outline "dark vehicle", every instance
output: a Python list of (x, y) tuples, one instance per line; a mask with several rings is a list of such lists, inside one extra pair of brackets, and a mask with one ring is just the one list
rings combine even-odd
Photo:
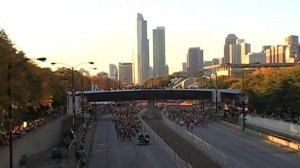
[(149, 143), (150, 136), (146, 133), (145, 134), (141, 133), (138, 134), (139, 145), (148, 145)]

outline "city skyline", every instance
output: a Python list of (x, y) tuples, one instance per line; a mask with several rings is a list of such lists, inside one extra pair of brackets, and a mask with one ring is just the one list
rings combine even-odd
[[(100, 1), (88, 0), (84, 2), (78, 1), (44, 1), (30, 0), (25, 2), (13, 0), (1, 3), (6, 7), (0, 9), (0, 27), (4, 29), (18, 49), (24, 51), (28, 57), (34, 58), (44, 56), (50, 61), (38, 64), (43, 67), (51, 67), (49, 62), (60, 62), (74, 65), (86, 61), (94, 61), (99, 71), (108, 72), (110, 63), (117, 64), (121, 62), (132, 62), (132, 57), (137, 54), (136, 47), (136, 13), (142, 13), (148, 21), (148, 31), (149, 43), (152, 44), (152, 38), (149, 32), (157, 26), (162, 25), (166, 27), (166, 62), (169, 66), (170, 73), (181, 71), (181, 63), (186, 60), (186, 52), (188, 48), (200, 46), (204, 51), (204, 60), (210, 60), (223, 57), (225, 37), (232, 33), (247, 40), (251, 45), (251, 51), (260, 52), (263, 45), (275, 45), (284, 43), (284, 37), (291, 35), (299, 35), (300, 25), (296, 22), (299, 10), (300, 2), (292, 0), (288, 2), (280, 1), (254, 1), (242, 2), (233, 0), (229, 3), (221, 0), (215, 1), (172, 1), (172, 5), (167, 1), (128, 1), (124, 2), (115, 0), (111, 1)], [(150, 65), (153, 65), (152, 56), (152, 45), (149, 48)], [(158, 12), (153, 12), (154, 8)]]

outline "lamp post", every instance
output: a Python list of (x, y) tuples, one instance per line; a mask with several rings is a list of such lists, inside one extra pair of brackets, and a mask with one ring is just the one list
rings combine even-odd
[(75, 131), (75, 88), (74, 73), (74, 69), (80, 66), (80, 65), (87, 64), (94, 64), (94, 62), (85, 62), (75, 65), (77, 66), (71, 66), (63, 63), (59, 63), (53, 62), (51, 64), (53, 65), (60, 64), (68, 67), (71, 68), (72, 78), (72, 109), (73, 113), (72, 122), (72, 130)]
[(46, 58), (42, 57), (40, 58), (32, 59), (26, 58), (19, 62), (15, 63), (9, 63), (7, 67), (7, 81), (9, 85), (8, 91), (9, 97), (8, 117), (9, 119), (8, 123), (9, 131), (9, 160), (10, 168), (13, 168), (13, 150), (12, 133), (13, 126), (12, 117), (12, 110), (13, 106), (12, 93), (12, 82), (11, 77), (12, 79), (11, 73), (12, 69), (13, 69), (19, 65), (24, 63), (30, 60), (46, 61)]
[(245, 122), (246, 112), (245, 107), (246, 109), (246, 102), (247, 104), (246, 100), (245, 87), (245, 68), (250, 67), (252, 66), (250, 65), (256, 65), (261, 63), (259, 62), (254, 62), (256, 63), (246, 64), (236, 64), (226, 63), (226, 65), (230, 66), (229, 69), (232, 65), (233, 67), (242, 68), (242, 86), (241, 90), (242, 94), (241, 98), (242, 108), (242, 123), (241, 128), (242, 126), (242, 131), (246, 130), (245, 129)]

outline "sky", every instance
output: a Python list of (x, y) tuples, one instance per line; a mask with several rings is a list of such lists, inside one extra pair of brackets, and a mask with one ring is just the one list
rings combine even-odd
[[(88, 69), (97, 67), (97, 71), (91, 70), (91, 74), (102, 71), (108, 72), (109, 63), (116, 64), (120, 62), (132, 62), (132, 58), (136, 53), (137, 48), (136, 43), (136, 25), (137, 13), (141, 13), (148, 24), (148, 37), (150, 46), (150, 66), (152, 66), (153, 59), (152, 50), (152, 30), (158, 26), (164, 26), (166, 37), (166, 62), (169, 66), (170, 73), (182, 70), (182, 62), (186, 62), (186, 56), (189, 47), (199, 47), (204, 50), (204, 60), (210, 60), (223, 57), (224, 45), (226, 36), (231, 33), (251, 44), (251, 52), (260, 52), (263, 45), (275, 45), (284, 43), (284, 38), (289, 35), (300, 35), (300, 24), (299, 20), (300, 12), (300, 0), (294, 0), (25, 0), (0, 0), (0, 28), (3, 28), (18, 49), (24, 51), (29, 58), (46, 57), (47, 61), (43, 63), (37, 63), (42, 67), (51, 67), (54, 71), (57, 67), (51, 66), (51, 62), (62, 63), (79, 70), (81, 68)], [(95, 61), (94, 65), (84, 64), (78, 67), (77, 65), (89, 61)]]

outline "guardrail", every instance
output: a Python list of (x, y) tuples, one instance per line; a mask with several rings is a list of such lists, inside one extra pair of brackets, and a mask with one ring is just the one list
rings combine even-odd
[(154, 139), (161, 147), (169, 156), (172, 160), (173, 161), (174, 161), (178, 168), (192, 168), (192, 166), (187, 162), (180, 158), (177, 153), (172, 150), (163, 140), (163, 139), (158, 136), (148, 125), (147, 123), (140, 118), (142, 125), (142, 129), (146, 132), (151, 136), (151, 139)]
[(246, 166), (244, 165), (232, 158), (212, 146), (198, 137), (186, 130), (182, 127), (179, 126), (172, 121), (171, 121), (163, 115), (163, 121), (176, 133), (182, 137), (191, 144), (199, 150), (204, 152), (205, 153), (212, 159), (218, 163), (223, 167), (234, 168), (246, 168)]

